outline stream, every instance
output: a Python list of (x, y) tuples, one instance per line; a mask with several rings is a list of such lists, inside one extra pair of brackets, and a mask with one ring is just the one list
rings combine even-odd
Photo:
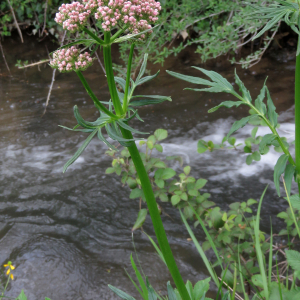
[[(118, 299), (106, 285), (111, 284), (138, 298), (138, 294), (128, 278), (124, 268), (134, 277), (130, 263), (130, 254), (134, 252), (131, 230), (139, 210), (139, 201), (129, 199), (129, 190), (123, 187), (117, 175), (105, 175), (106, 168), (110, 166), (111, 160), (105, 153), (107, 147), (95, 138), (76, 162), (63, 175), (62, 168), (65, 163), (75, 152), (87, 136), (83, 133), (64, 130), (57, 125), (72, 126), (76, 125), (72, 107), (76, 104), (85, 120), (93, 121), (98, 117), (97, 112), (75, 73), (61, 74), (57, 72), (49, 105), (44, 115), (45, 103), (52, 77), (52, 69), (45, 64), (38, 67), (19, 69), (14, 66), (18, 59), (31, 62), (47, 58), (47, 47), (51, 53), (57, 46), (48, 42), (39, 43), (32, 37), (27, 37), (22, 45), (15, 36), (4, 41), (3, 46), (7, 61), (11, 69), (12, 78), (8, 73), (1, 55), (0, 64), (0, 265), (10, 260), (16, 267), (14, 273), (15, 279), (8, 287), (7, 296), (16, 297), (23, 288), (29, 300), (49, 298), (53, 300), (65, 300)], [(140, 87), (136, 93), (148, 95), (155, 94), (172, 96), (173, 101), (139, 109), (139, 113), (145, 122), (133, 121), (132, 126), (138, 130), (152, 132), (159, 128), (167, 129), (169, 136), (162, 144), (164, 150), (163, 155), (182, 155), (184, 162), (192, 167), (191, 174), (196, 178), (205, 178), (209, 181), (203, 190), (212, 194), (210, 199), (225, 209), (231, 202), (244, 201), (250, 198), (259, 199), (266, 185), (270, 184), (263, 204), (261, 228), (268, 233), (272, 216), (273, 232), (279, 232), (284, 223), (275, 216), (287, 207), (285, 200), (277, 196), (273, 182), (273, 168), (280, 154), (273, 151), (250, 166), (246, 165), (244, 153), (233, 150), (197, 153), (197, 143), (199, 139), (210, 140), (220, 143), (234, 121), (247, 115), (247, 108), (243, 107), (229, 109), (223, 108), (212, 114), (207, 113), (208, 109), (219, 104), (223, 100), (234, 100), (231, 95), (202, 93), (182, 89), (196, 86), (167, 75), (166, 69), (194, 76), (204, 76), (191, 65), (217, 71), (234, 84), (234, 68), (255, 98), (268, 75), (267, 85), (279, 114), (280, 134), (294, 140), (294, 82), (295, 60), (277, 60), (273, 57), (264, 57), (260, 63), (248, 70), (230, 64), (221, 58), (202, 64), (199, 56), (190, 47), (177, 57), (170, 57), (163, 66), (151, 65), (151, 74), (160, 69), (160, 75), (154, 80)], [(169, 204), (162, 204), (165, 213), (162, 217), (174, 255), (184, 279), (194, 282), (209, 276), (204, 265), (180, 219), (178, 211)], [(169, 273), (158, 257), (148, 239), (141, 231), (135, 231), (134, 236), (135, 247), (145, 273), (156, 290), (165, 293), (167, 281), (171, 280)], [(99, 100), (107, 101), (109, 96), (105, 77), (99, 64), (97, 60), (84, 74)], [(239, 142), (249, 136), (253, 126), (247, 125), (235, 135)], [(143, 227), (146, 233), (155, 236), (149, 215)], [(200, 242), (205, 239), (204, 233), (198, 227), (195, 231)], [(258, 135), (268, 133), (268, 128), (259, 128)], [(113, 62), (118, 62), (118, 53), (114, 52)], [(2, 274), (1, 281), (6, 281)]]

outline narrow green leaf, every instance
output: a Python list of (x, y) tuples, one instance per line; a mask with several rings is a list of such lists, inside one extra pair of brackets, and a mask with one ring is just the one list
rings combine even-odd
[(155, 26), (150, 29), (145, 30), (141, 32), (134, 34), (128, 34), (119, 38), (117, 38), (112, 42), (115, 43), (121, 43), (125, 41), (127, 41), (131, 39), (139, 36), (150, 31), (151, 31), (158, 26), (160, 25), (157, 25)]
[(147, 236), (150, 241), (154, 247), (160, 258), (164, 263), (166, 265), (167, 265), (165, 260), (163, 254), (157, 245), (151, 237), (144, 232)]
[(179, 210), (183, 223), (184, 221), (185, 226), (189, 233), (193, 241), (195, 246), (199, 253), (206, 267), (214, 281), (217, 286), (219, 286), (220, 283), (218, 277), (215, 272), (210, 263), (202, 248), (201, 247), (194, 234), (186, 220), (182, 212)]
[(85, 121), (81, 116), (78, 109), (77, 105), (76, 105), (73, 107), (74, 115), (79, 125), (87, 129), (94, 129), (97, 127), (91, 122)]
[(111, 285), (108, 285), (109, 288), (118, 296), (122, 299), (127, 300), (135, 300), (135, 298), (134, 298), (121, 290)]
[(276, 127), (277, 126), (277, 122), (278, 114), (276, 112), (276, 108), (271, 98), (268, 88), (266, 86), (267, 96), (267, 106), (268, 110), (267, 115), (269, 120), (272, 125), (272, 126)]
[(148, 54), (149, 53), (145, 53), (144, 56), (143, 62), (140, 69), (139, 73), (136, 79), (136, 83), (137, 82), (141, 79), (145, 72), (147, 64)]
[(149, 300), (148, 297), (148, 292), (147, 287), (138, 269), (137, 268), (132, 256), (132, 253), (130, 257), (130, 258), (132, 266), (134, 270), (140, 285), (142, 289), (143, 293), (144, 300)]
[[(123, 78), (119, 77), (114, 77), (116, 83), (120, 84), (123, 90), (124, 92), (125, 90), (126, 82)], [(130, 92), (130, 87), (129, 89), (129, 94)]]
[(288, 194), (288, 196), (290, 196), (291, 190), (292, 182), (296, 168), (295, 170), (295, 166), (294, 166), (290, 164), (289, 163), (286, 167), (284, 175), (284, 181), (285, 181)]
[(156, 99), (160, 99), (158, 100), (163, 99), (168, 101), (172, 101), (172, 100), (170, 96), (154, 95), (136, 95), (131, 98), (147, 98)]
[(260, 232), (259, 228), (260, 220), (260, 215), (262, 203), (265, 194), (268, 187), (267, 185), (260, 199), (258, 207), (257, 214), (254, 227), (255, 237), (255, 247), (257, 255), (258, 265), (259, 263), (260, 274), (262, 279), (263, 287), (265, 294), (265, 296), (266, 300), (269, 300), (269, 293), (267, 281), (266, 271), (264, 261), (264, 257), (260, 244)]
[(74, 129), (65, 126), (59, 125), (58, 126), (64, 129), (66, 129), (72, 131), (83, 132), (87, 133), (92, 132), (95, 130), (91, 128), (92, 129), (76, 129), (72, 128)]
[(99, 139), (100, 140), (102, 141), (110, 148), (117, 151), (117, 148), (113, 145), (108, 142), (104, 137), (102, 134), (101, 129), (101, 128), (98, 129), (98, 133), (97, 135)]
[(240, 101), (225, 101), (223, 102), (217, 106), (214, 107), (209, 110), (208, 109), (208, 113), (210, 113), (214, 112), (220, 108), (221, 107), (231, 108), (231, 107), (235, 106), (237, 107), (241, 105), (242, 104), (244, 104), (244, 102)]
[(284, 154), (280, 156), (274, 168), (274, 183), (279, 197), (280, 195), (280, 180), (279, 182), (280, 176), (284, 173), (286, 166), (286, 164), (288, 160), (288, 155)]
[(91, 141), (93, 137), (94, 137), (98, 130), (99, 129), (95, 129), (88, 137), (82, 145), (76, 152), (72, 158), (64, 165), (63, 169), (63, 173), (65, 173), (69, 166), (75, 162), (85, 149)]
[(159, 75), (160, 71), (159, 70), (156, 74), (148, 76), (146, 76), (135, 82), (135, 86), (137, 86), (145, 83), (149, 81), (154, 79), (155, 78)]
[(167, 100), (170, 101), (172, 100), (170, 100), (165, 97), (164, 97), (160, 99), (144, 99), (132, 101), (131, 100), (129, 105), (135, 107), (148, 105), (152, 105), (161, 103)]
[(207, 238), (216, 256), (220, 267), (221, 267), (222, 271), (224, 270), (223, 268), (222, 261), (219, 255), (219, 253), (211, 236), (207, 230), (204, 223), (197, 212), (195, 210), (189, 202), (189, 205), (191, 208), (198, 221), (206, 235)]
[(117, 120), (119, 121), (116, 121), (119, 125), (120, 126), (125, 129), (131, 132), (139, 134), (150, 134), (147, 132), (141, 132), (131, 127), (122, 121), (121, 120)]
[(267, 31), (272, 28), (275, 24), (279, 22), (285, 14), (287, 12), (283, 11), (282, 13), (282, 11), (280, 12), (271, 19), (259, 33), (252, 38), (252, 40), (253, 40), (261, 36)]
[(118, 142), (122, 141), (120, 142), (129, 142), (137, 140), (135, 139), (126, 139), (122, 137), (123, 136), (117, 134), (117, 133), (110, 124), (106, 124), (105, 127), (109, 136), (114, 140), (118, 141)]
[(139, 228), (143, 225), (146, 219), (147, 213), (147, 209), (141, 209), (138, 214), (137, 219), (132, 229), (132, 231), (134, 231)]
[(251, 116), (253, 115), (249, 116), (242, 118), (242, 119), (235, 122), (234, 123), (231, 128), (228, 134), (227, 135), (227, 139), (235, 132), (239, 129), (245, 126), (253, 116)]
[(230, 292), (228, 291), (223, 295), (222, 300), (230, 300)]

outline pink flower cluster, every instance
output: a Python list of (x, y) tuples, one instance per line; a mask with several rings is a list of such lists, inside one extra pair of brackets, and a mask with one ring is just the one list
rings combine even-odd
[(160, 3), (153, 0), (133, 0), (129, 1), (123, 0), (98, 0), (98, 4), (102, 3), (97, 10), (94, 17), (102, 22), (101, 26), (105, 31), (109, 31), (118, 23), (116, 22), (121, 22), (121, 25), (125, 24), (129, 25), (129, 30), (133, 33), (137, 33), (151, 28), (150, 23), (155, 23), (158, 19), (157, 15), (161, 9)]
[(96, 10), (98, 6), (97, 4), (97, 0), (83, 0), (82, 3), (78, 2), (73, 2), (70, 4), (62, 4), (60, 8), (58, 13), (56, 13), (55, 21), (59, 24), (62, 25), (65, 30), (70, 30), (68, 31), (74, 32), (78, 30), (80, 25), (84, 25), (86, 23), (92, 12)]
[(161, 8), (160, 3), (153, 0), (82, 0), (82, 3), (76, 1), (70, 4), (64, 4), (60, 7), (55, 19), (56, 22), (63, 26), (64, 29), (73, 32), (77, 31), (80, 25), (85, 25), (89, 17), (92, 15), (101, 22), (101, 26), (104, 31), (109, 31), (118, 24), (122, 26), (127, 25), (129, 26), (129, 30), (133, 33), (137, 33), (151, 28), (151, 23), (155, 23), (158, 19), (158, 15)]
[(66, 48), (55, 51), (53, 55), (53, 58), (50, 62), (50, 66), (56, 69), (57, 69), (61, 72), (69, 72), (73, 70), (78, 71), (83, 71), (87, 69), (88, 67), (92, 65), (94, 59), (90, 57), (89, 53), (85, 52), (84, 54), (80, 54), (79, 50), (73, 46), (70, 48)]

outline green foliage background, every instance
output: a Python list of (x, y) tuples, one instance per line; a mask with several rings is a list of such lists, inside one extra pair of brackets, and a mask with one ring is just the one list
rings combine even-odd
[[(210, 58), (215, 58), (221, 55), (228, 54), (228, 58), (233, 62), (237, 62), (246, 67), (259, 61), (267, 46), (269, 46), (271, 33), (278, 30), (280, 22), (272, 27), (267, 35), (251, 44), (250, 40), (267, 22), (268, 20), (248, 17), (253, 11), (251, 4), (264, 7), (273, 2), (260, 0), (250, 1), (238, 0), (234, 1), (230, 0), (161, 0), (162, 10), (159, 16), (159, 25), (151, 39), (144, 44), (139, 44), (136, 48), (132, 69), (134, 74), (138, 69), (143, 59), (143, 53), (149, 53), (149, 60), (154, 63), (163, 64), (166, 58), (171, 55), (178, 55), (182, 50), (191, 45), (195, 46), (195, 52), (199, 54), (203, 62)], [(45, 33), (58, 38), (62, 28), (55, 23), (54, 18), (58, 8), (63, 2), (71, 2), (66, 0), (10, 0), (21, 28), (30, 28), (31, 32), (41, 37)], [(14, 28), (14, 20), (8, 2), (5, 0), (0, 2), (0, 35), (9, 36)], [(121, 43), (120, 48), (120, 56), (126, 66), (128, 51), (130, 47), (130, 43)], [(240, 59), (240, 52), (242, 47), (247, 44), (251, 45), (252, 54), (244, 59)], [(46, 32), (41, 33), (45, 23)], [(45, 14), (46, 2), (47, 3), (46, 16)]]

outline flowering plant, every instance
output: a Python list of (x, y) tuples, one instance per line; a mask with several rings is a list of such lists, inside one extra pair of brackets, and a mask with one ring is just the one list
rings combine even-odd
[[(146, 69), (148, 55), (144, 54), (144, 60), (141, 66), (140, 71), (134, 82), (130, 75), (135, 43), (144, 41), (154, 31), (151, 25), (158, 20), (157, 16), (161, 8), (160, 3), (153, 0), (142, 1), (138, 0), (82, 0), (82, 2), (74, 2), (70, 4), (64, 4), (60, 7), (55, 19), (66, 30), (71, 32), (82, 31), (89, 35), (91, 39), (87, 40), (78, 39), (74, 42), (64, 46), (54, 53), (50, 65), (62, 72), (68, 72), (74, 70), (100, 113), (100, 117), (94, 122), (85, 121), (79, 113), (77, 106), (74, 106), (74, 114), (78, 123), (73, 129), (65, 127), (70, 130), (91, 133), (86, 140), (64, 167), (64, 172), (78, 158), (96, 134), (100, 140), (106, 143), (112, 150), (116, 147), (105, 139), (102, 133), (104, 127), (109, 137), (127, 147), (137, 172), (138, 179), (141, 183), (158, 242), (165, 260), (182, 299), (188, 300), (190, 298), (173, 256), (160, 216), (151, 183), (132, 134), (133, 133), (146, 134), (129, 126), (128, 122), (136, 116), (141, 121), (136, 108), (143, 105), (160, 103), (167, 100), (171, 101), (171, 97), (156, 95), (134, 95), (135, 87), (156, 77), (158, 73), (151, 76), (143, 77)], [(99, 101), (89, 86), (82, 73), (94, 61), (88, 53), (80, 54), (80, 50), (74, 46), (87, 43), (103, 47), (103, 52), (107, 81), (111, 99), (106, 102)], [(112, 65), (111, 48), (112, 43), (118, 43), (130, 40), (131, 46), (128, 61), (126, 80), (114, 76)], [(102, 32), (103, 40), (90, 29), (89, 19), (92, 15), (98, 21), (96, 25)], [(116, 82), (122, 87), (122, 93), (116, 89)]]

